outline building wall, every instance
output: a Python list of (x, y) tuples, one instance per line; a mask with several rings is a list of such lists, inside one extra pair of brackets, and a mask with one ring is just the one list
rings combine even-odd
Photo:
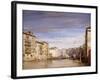
[(60, 54), (58, 49), (56, 48), (50, 48), (49, 51), (50, 54), (52, 54), (52, 57), (55, 58), (59, 57), (60, 55), (58, 54)]
[(35, 38), (37, 37), (35, 36), (30, 32), (23, 32), (23, 60), (25, 61), (38, 60), (44, 60), (48, 58), (48, 43), (47, 43), (43, 41), (39, 41)]
[(35, 52), (35, 48), (36, 44), (35, 43), (36, 39), (35, 38), (37, 37), (33, 36), (34, 35), (30, 32), (24, 32), (23, 35), (23, 57), (24, 55), (23, 60), (26, 61), (34, 60), (36, 58), (34, 57), (36, 50)]
[(67, 53), (67, 49), (62, 49), (60, 50), (61, 52), (62, 58), (69, 58), (68, 54)]
[(41, 59), (42, 51), (42, 44), (40, 42), (36, 42), (36, 52), (35, 56), (36, 60), (41, 60), (42, 58)]
[(47, 59), (48, 55), (48, 43), (44, 42), (43, 41), (42, 46), (43, 58), (46, 59)]
[(90, 55), (88, 54), (90, 49), (91, 49), (91, 31), (88, 31), (87, 34), (87, 56)]
[(46, 60), (48, 57), (48, 43), (44, 42), (41, 42), (37, 41), (36, 44), (36, 53), (37, 59), (42, 60)]

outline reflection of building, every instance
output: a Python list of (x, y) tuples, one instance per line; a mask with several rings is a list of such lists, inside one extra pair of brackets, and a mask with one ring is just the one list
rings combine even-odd
[(23, 60), (25, 61), (38, 60), (42, 60), (47, 59), (48, 55), (48, 43), (47, 43), (43, 41), (38, 41), (36, 40), (36, 36), (35, 36), (30, 32), (23, 32)]

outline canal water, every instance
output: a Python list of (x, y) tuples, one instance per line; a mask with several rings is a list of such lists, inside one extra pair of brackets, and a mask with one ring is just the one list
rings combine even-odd
[(27, 62), (23, 62), (23, 69), (38, 69), (41, 68), (39, 69), (44, 68), (57, 68), (70, 67), (76, 67), (85, 66), (85, 64), (81, 63), (80, 62), (76, 60), (65, 59), (62, 59), (58, 60), (53, 60), (39, 61), (33, 61)]

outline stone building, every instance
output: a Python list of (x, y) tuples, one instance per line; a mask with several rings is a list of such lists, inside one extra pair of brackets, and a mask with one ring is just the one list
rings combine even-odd
[(36, 60), (41, 60), (42, 50), (42, 46), (41, 42), (37, 41), (36, 42), (36, 46), (35, 50), (36, 48), (36, 52), (35, 56)]
[(43, 55), (43, 59), (47, 59), (48, 57), (48, 43), (44, 41), (42, 43), (42, 49)]
[(36, 37), (30, 32), (23, 32), (23, 57), (24, 55), (23, 60), (26, 61), (34, 60), (36, 58), (34, 57), (36, 50), (35, 51), (36, 42), (35, 44), (36, 40)]
[(59, 58), (61, 54), (60, 53), (59, 49), (56, 47), (51, 47), (53, 48), (49, 48), (49, 54), (53, 55), (52, 56), (52, 58)]
[(36, 37), (37, 36), (32, 35), (34, 34), (30, 32), (23, 32), (23, 60), (26, 61), (39, 60), (46, 60), (48, 57), (48, 43), (44, 41), (38, 41)]
[(69, 58), (69, 55), (67, 53), (67, 49), (63, 49), (65, 48), (61, 49), (60, 48), (61, 58)]
[(86, 51), (87, 63), (89, 65), (91, 65), (91, 27), (87, 27), (86, 30)]
[(82, 46), (83, 50), (83, 54), (81, 55), (81, 59), (83, 60), (80, 60), (88, 65), (91, 65), (91, 27), (86, 27), (85, 34), (85, 44)]
[(89, 26), (87, 29), (87, 39), (86, 37), (87, 41), (87, 57), (89, 55), (89, 51), (91, 48), (91, 28)]
[(47, 43), (43, 41), (39, 42), (41, 41), (36, 41), (36, 54), (37, 58), (36, 56), (37, 60), (46, 60), (48, 57), (48, 43)]

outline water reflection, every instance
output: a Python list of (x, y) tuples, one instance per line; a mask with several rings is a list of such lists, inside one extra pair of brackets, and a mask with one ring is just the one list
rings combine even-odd
[(69, 67), (75, 67), (86, 66), (84, 64), (78, 61), (67, 59), (64, 59), (60, 60), (53, 60), (39, 61), (35, 61), (27, 62), (23, 62), (23, 69), (38, 69), (41, 68), (39, 69), (44, 68), (56, 68)]

